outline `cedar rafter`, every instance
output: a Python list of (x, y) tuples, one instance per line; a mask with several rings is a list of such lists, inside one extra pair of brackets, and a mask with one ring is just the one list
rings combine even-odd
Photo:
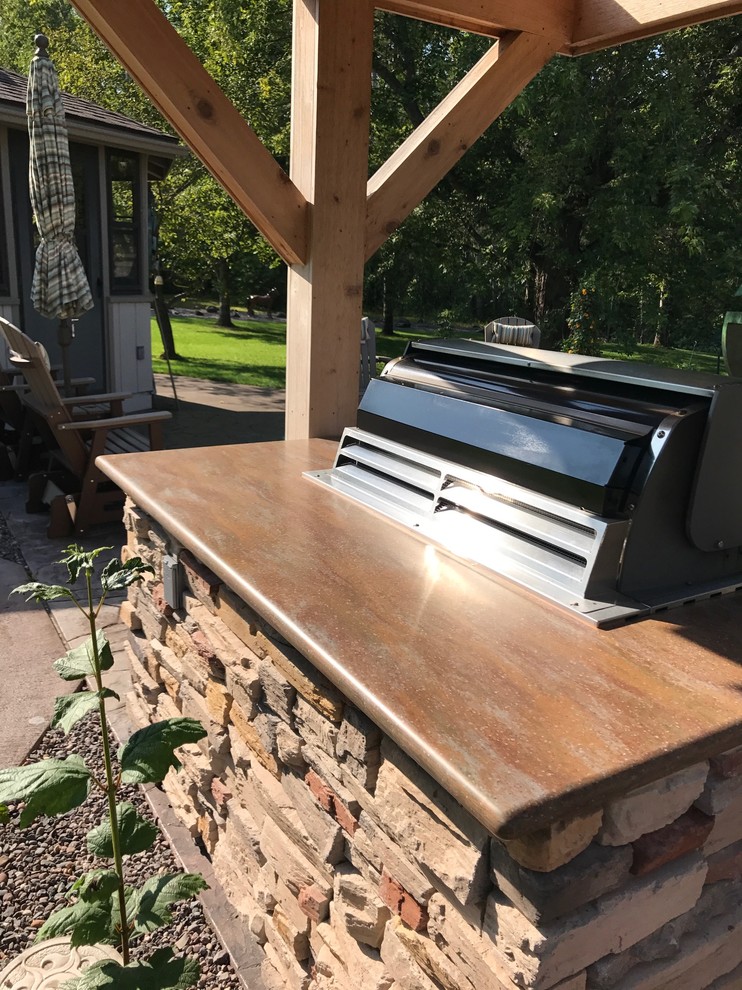
[(447, 173), (499, 115), (516, 97), (554, 54), (556, 41), (525, 34), (505, 37), (488, 51), (370, 179), (367, 188), (366, 258), (370, 258), (386, 239)]
[(304, 197), (152, 0), (72, 0), (75, 7), (213, 175), (288, 264), (306, 261), (309, 219), (309, 207)]
[(653, 36), (671, 30), (742, 13), (742, 0), (646, 0), (578, 0), (572, 42), (568, 49), (571, 54), (578, 55), (630, 41)]
[(523, 31), (555, 40), (557, 48), (569, 44), (574, 17), (575, 0), (466, 0), (373, 0), (376, 8), (466, 31), (495, 37), (511, 31)]

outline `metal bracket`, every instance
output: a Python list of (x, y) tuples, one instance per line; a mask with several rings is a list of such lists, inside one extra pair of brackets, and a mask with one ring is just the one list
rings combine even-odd
[(181, 606), (182, 588), (182, 577), (180, 565), (177, 557), (170, 555), (165, 555), (162, 560), (164, 593), (165, 599), (168, 605), (177, 611)]

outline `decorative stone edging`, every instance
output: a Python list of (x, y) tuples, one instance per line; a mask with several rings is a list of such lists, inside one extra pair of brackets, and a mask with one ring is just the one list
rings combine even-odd
[(0, 973), (0, 989), (5, 990), (52, 990), (68, 980), (80, 975), (93, 963), (108, 959), (121, 962), (121, 957), (111, 946), (99, 945), (72, 947), (69, 938), (62, 937), (41, 942), (30, 947), (10, 962)]

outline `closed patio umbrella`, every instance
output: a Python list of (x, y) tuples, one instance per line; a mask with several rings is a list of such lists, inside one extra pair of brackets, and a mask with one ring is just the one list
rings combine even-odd
[(75, 215), (75, 198), (65, 117), (56, 70), (47, 52), (48, 40), (45, 35), (36, 35), (35, 40), (37, 47), (30, 68), (27, 96), (27, 110), (30, 144), (29, 169), (30, 198), (41, 240), (37, 250), (31, 297), (35, 309), (44, 317), (59, 320), (58, 342), (61, 348), (64, 384), (67, 392), (70, 382), (68, 348), (72, 338), (72, 320), (93, 307), (92, 293), (74, 241)]

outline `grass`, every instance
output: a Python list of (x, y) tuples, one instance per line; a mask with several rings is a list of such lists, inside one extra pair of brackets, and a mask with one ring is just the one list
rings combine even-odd
[[(212, 319), (196, 317), (170, 317), (176, 349), (181, 358), (170, 362), (174, 375), (274, 388), (285, 387), (286, 345), (286, 330), (284, 321), (235, 320), (235, 329), (217, 327)], [(424, 334), (418, 331), (397, 331), (393, 337), (378, 336), (378, 353), (390, 359), (401, 354), (409, 340), (418, 338)], [(167, 363), (159, 357), (163, 349), (157, 322), (152, 319), (152, 334), (153, 371), (167, 374)]]
[[(284, 388), (286, 357), (285, 324), (269, 321), (235, 321), (235, 329), (217, 327), (213, 320), (196, 317), (171, 317), (171, 321), (176, 350), (181, 359), (170, 361), (174, 375), (275, 388)], [(152, 334), (153, 371), (167, 374), (167, 363), (159, 357), (163, 349), (157, 324), (153, 318)]]
[(668, 368), (726, 374), (724, 363), (717, 353), (706, 352), (690, 349), (676, 348), (654, 347), (650, 344), (635, 344), (636, 350), (630, 354), (613, 348), (608, 342), (603, 348), (601, 353), (602, 357), (641, 362)]
[[(171, 362), (174, 375), (282, 389), (285, 385), (286, 343), (285, 323), (276, 321), (236, 320), (234, 329), (216, 327), (213, 320), (197, 317), (171, 317), (176, 350), (182, 359)], [(717, 354), (679, 348), (654, 348), (649, 344), (637, 345), (633, 353), (627, 354), (606, 343), (601, 356), (691, 370), (717, 372)], [(391, 337), (378, 334), (377, 351), (386, 358), (400, 356), (408, 341), (425, 336), (439, 336), (437, 330), (399, 330)], [(153, 368), (155, 372), (167, 373), (167, 364), (157, 356), (163, 352), (157, 324), (152, 320)]]

